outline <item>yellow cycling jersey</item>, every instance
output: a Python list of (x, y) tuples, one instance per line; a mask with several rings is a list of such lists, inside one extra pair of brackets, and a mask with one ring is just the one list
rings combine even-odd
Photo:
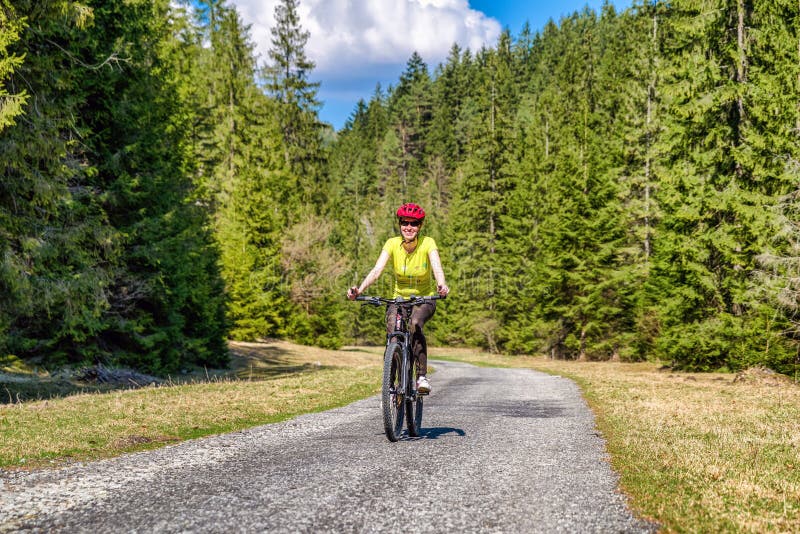
[(426, 236), (418, 236), (418, 244), (414, 251), (410, 254), (406, 252), (402, 245), (403, 240), (400, 236), (391, 238), (385, 243), (383, 250), (388, 252), (395, 276), (394, 293), (393, 297), (432, 296), (436, 294), (437, 285), (430, 266), (429, 253), (438, 249), (434, 239)]

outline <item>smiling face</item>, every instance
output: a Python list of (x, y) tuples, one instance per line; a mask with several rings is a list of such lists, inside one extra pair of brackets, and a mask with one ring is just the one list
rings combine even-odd
[(412, 241), (416, 238), (420, 231), (421, 225), (421, 221), (407, 218), (401, 218), (399, 223), (400, 227), (401, 234), (404, 240), (408, 242)]

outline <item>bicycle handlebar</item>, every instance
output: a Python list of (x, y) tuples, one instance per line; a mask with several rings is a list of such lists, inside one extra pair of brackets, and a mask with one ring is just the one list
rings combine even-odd
[(412, 306), (435, 300), (446, 299), (446, 296), (436, 295), (431, 296), (422, 296), (424, 297), (413, 296), (408, 299), (406, 299), (401, 296), (394, 299), (390, 299), (382, 297), (372, 296), (357, 296), (354, 300), (364, 302), (368, 304), (377, 306), (385, 304), (394, 304), (400, 306)]

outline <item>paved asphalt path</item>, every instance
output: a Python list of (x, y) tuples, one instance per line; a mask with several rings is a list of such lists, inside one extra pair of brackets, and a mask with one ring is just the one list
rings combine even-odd
[(655, 526), (633, 518), (616, 488), (617, 479), (606, 460), (603, 441), (594, 428), (594, 419), (573, 381), (526, 370), (480, 368), (463, 364), (434, 362), (433, 393), (426, 399), (422, 437), (391, 443), (383, 435), (378, 396), (336, 410), (304, 416), (282, 423), (188, 442), (113, 459), (39, 472), (0, 472), (0, 531), (73, 532), (554, 532), (654, 532)]

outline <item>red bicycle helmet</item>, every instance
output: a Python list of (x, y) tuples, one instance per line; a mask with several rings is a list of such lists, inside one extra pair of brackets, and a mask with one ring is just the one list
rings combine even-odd
[(423, 221), (425, 217), (425, 213), (423, 209), (418, 205), (413, 203), (406, 203), (399, 207), (396, 213), (398, 218), (406, 218)]

